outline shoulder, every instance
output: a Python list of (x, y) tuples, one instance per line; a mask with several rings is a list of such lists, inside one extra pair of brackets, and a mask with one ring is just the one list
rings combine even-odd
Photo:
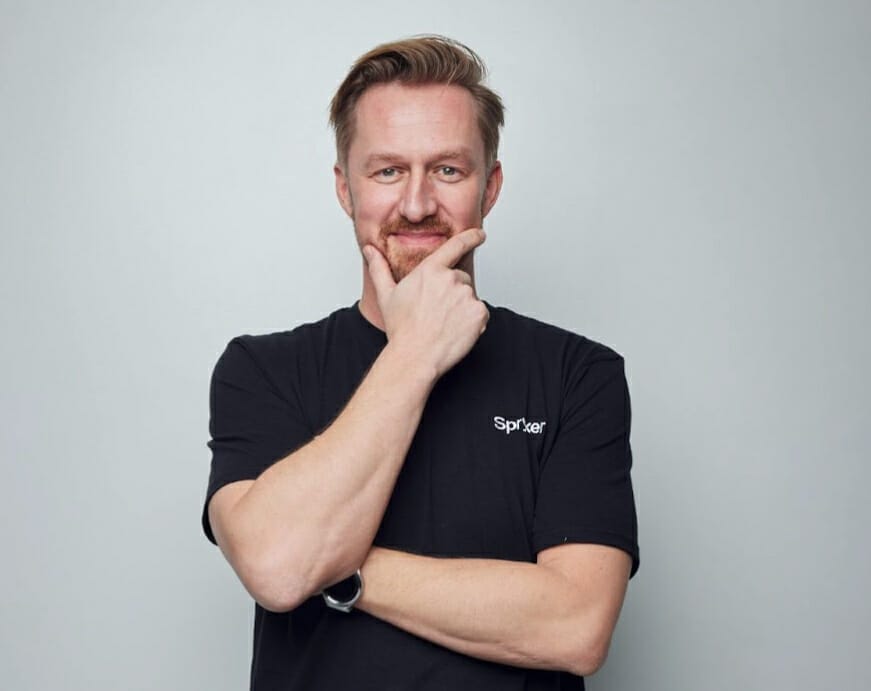
[(348, 320), (348, 313), (352, 308), (344, 307), (317, 321), (301, 324), (292, 329), (260, 334), (245, 334), (234, 337), (228, 342), (227, 350), (236, 349), (242, 351), (255, 361), (269, 362), (278, 359), (283, 359), (309, 349), (317, 349), (318, 344), (328, 337), (329, 333), (341, 327), (342, 323)]
[(493, 326), (501, 342), (508, 342), (535, 355), (536, 359), (545, 359), (552, 363), (558, 362), (571, 368), (582, 366), (587, 367), (595, 363), (611, 363), (622, 368), (623, 358), (616, 350), (600, 342), (565, 328), (524, 315), (504, 307), (488, 305), (491, 314), (488, 329)]
[(325, 344), (336, 331), (340, 331), (352, 321), (349, 313), (354, 308), (344, 307), (319, 320), (299, 325), (292, 329), (260, 334), (242, 334), (231, 339), (216, 364), (215, 372), (257, 371), (262, 376), (270, 380), (275, 378), (286, 379), (289, 374), (302, 374), (304, 370), (317, 366), (317, 360), (323, 352)]

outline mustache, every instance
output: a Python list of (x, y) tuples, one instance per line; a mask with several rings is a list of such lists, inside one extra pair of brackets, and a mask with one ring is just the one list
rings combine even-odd
[(399, 219), (385, 224), (381, 227), (380, 232), (381, 237), (385, 238), (390, 235), (400, 233), (426, 232), (430, 233), (434, 232), (448, 237), (452, 232), (452, 227), (440, 218), (434, 216), (428, 217), (417, 223), (411, 223), (404, 219)]

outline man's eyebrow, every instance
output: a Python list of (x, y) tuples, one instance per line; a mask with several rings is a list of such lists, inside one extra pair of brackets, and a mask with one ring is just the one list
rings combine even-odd
[(364, 166), (367, 168), (380, 164), (395, 163), (401, 159), (400, 155), (389, 153), (376, 153), (368, 156), (364, 161)]
[(445, 151), (438, 154), (434, 159), (439, 161), (444, 160), (458, 160), (470, 162), (474, 159), (470, 150), (462, 147), (461, 149)]
[[(448, 150), (441, 152), (430, 158), (430, 162), (445, 161), (461, 161), (465, 163), (470, 163), (474, 160), (471, 150), (464, 147), (463, 148)], [(369, 168), (377, 165), (394, 164), (403, 161), (404, 157), (398, 154), (387, 152), (370, 154), (364, 161), (364, 167)]]

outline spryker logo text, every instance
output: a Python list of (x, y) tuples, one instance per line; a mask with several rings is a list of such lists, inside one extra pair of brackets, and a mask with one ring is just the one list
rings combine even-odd
[(530, 434), (539, 434), (543, 433), (547, 421), (531, 421), (527, 422), (525, 417), (513, 419), (509, 419), (499, 416), (494, 416), (494, 423), (495, 429), (503, 431), (507, 434), (517, 431), (521, 431)]

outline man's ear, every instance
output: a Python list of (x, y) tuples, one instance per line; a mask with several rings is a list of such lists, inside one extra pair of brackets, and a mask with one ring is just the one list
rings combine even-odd
[(501, 162), (497, 160), (494, 164), (489, 174), (487, 179), (482, 202), (482, 218), (487, 216), (487, 215), (495, 204), (499, 196), (503, 181), (503, 176)]
[(342, 208), (350, 218), (353, 218), (353, 202), (350, 190), (348, 179), (344, 171), (337, 162), (334, 167), (335, 183), (335, 187), (338, 200)]

